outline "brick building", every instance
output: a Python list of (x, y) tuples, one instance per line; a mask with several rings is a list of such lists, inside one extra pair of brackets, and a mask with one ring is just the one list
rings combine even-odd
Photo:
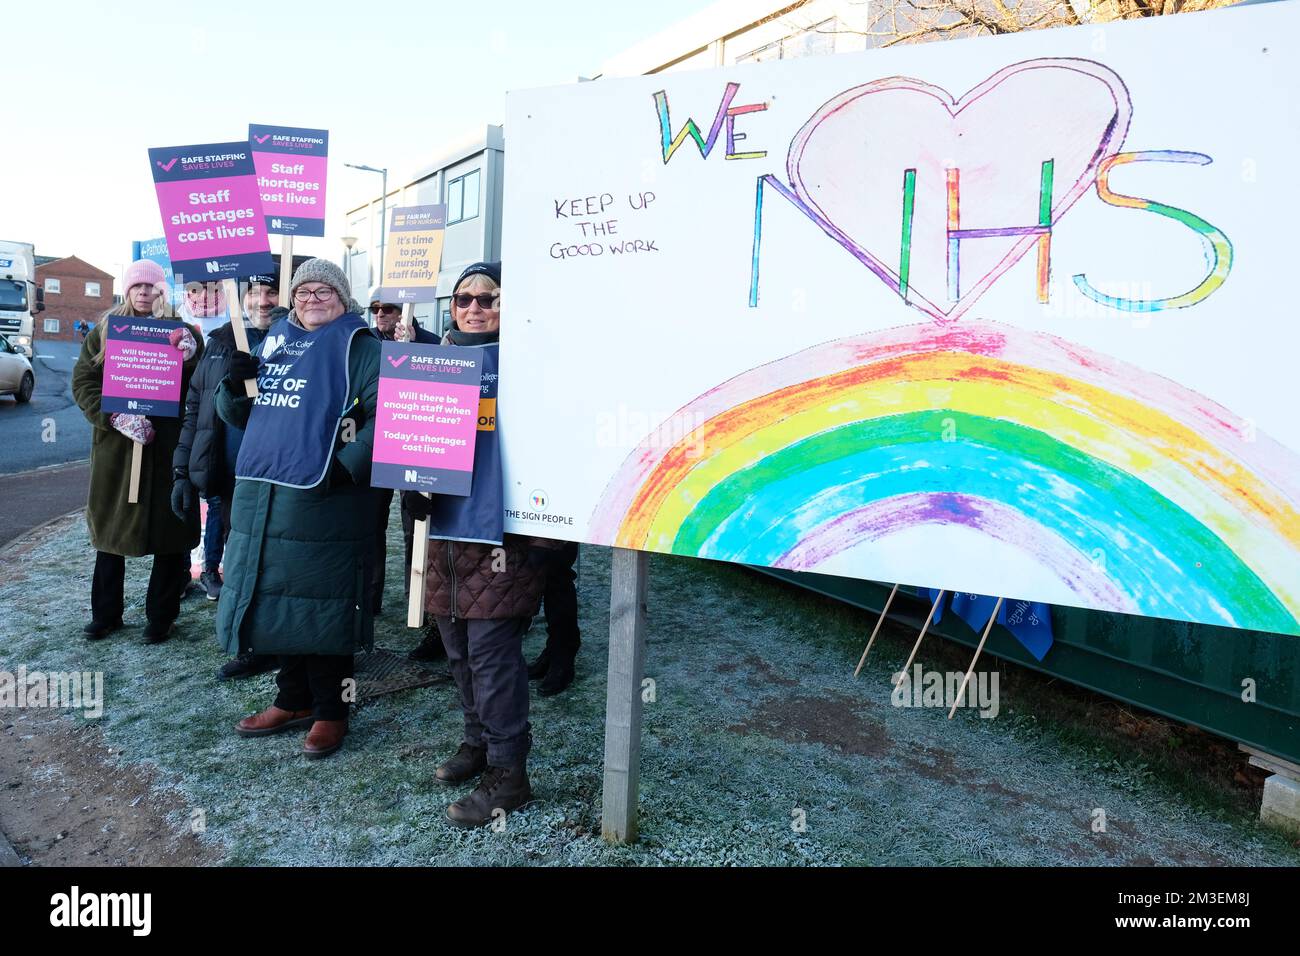
[(36, 280), (44, 290), (46, 310), (35, 318), (35, 338), (80, 341), (74, 326), (78, 320), (92, 325), (114, 305), (114, 276), (74, 256), (56, 259), (37, 258)]

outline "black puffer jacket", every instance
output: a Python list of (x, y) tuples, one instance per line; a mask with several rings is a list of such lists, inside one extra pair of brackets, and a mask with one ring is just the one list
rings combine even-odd
[[(210, 334), (201, 360), (192, 376), (186, 398), (181, 433), (173, 458), (173, 468), (187, 469), (191, 481), (203, 496), (229, 496), (234, 487), (227, 487), (227, 470), (224, 460), (224, 423), (216, 413), (213, 400), (216, 388), (229, 373), (230, 359), (237, 346), (231, 326), (228, 322)], [(265, 336), (265, 330), (245, 325), (250, 348), (254, 352)]]

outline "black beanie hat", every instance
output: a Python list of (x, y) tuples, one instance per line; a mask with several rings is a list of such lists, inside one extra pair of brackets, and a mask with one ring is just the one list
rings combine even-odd
[(501, 282), (501, 264), (499, 260), (494, 262), (477, 262), (467, 267), (462, 273), (453, 287), (453, 294), (467, 279), (477, 275), (484, 275), (491, 279), (499, 286)]

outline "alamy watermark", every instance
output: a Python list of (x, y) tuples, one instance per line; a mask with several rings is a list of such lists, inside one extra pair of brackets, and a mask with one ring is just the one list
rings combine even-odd
[[(890, 701), (897, 707), (930, 707), (952, 709), (966, 672), (925, 671), (920, 664), (914, 664), (912, 673), (900, 672), (894, 675), (894, 687)], [(973, 674), (963, 694), (962, 706), (978, 709), (980, 718), (990, 719), (996, 717), (999, 710), (999, 671), (980, 671)]]
[(20, 667), (16, 672), (0, 671), (0, 707), (27, 708), (69, 708), (83, 710), (86, 718), (95, 719), (103, 715), (104, 672), (49, 672), (35, 671), (28, 673), (25, 667)]

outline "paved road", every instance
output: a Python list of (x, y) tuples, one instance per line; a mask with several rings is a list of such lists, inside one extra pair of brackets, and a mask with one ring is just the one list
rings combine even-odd
[(31, 401), (23, 406), (10, 397), (0, 397), (0, 546), (53, 518), (84, 506), (88, 488), (91, 427), (72, 400), (70, 385), (71, 370), (80, 349), (80, 343), (37, 340), (33, 367), (37, 383)]
[(39, 469), (11, 475), (0, 475), (0, 548), (30, 530), (52, 519), (84, 507), (87, 499), (89, 476), (89, 462), (77, 462), (65, 465)]
[[(0, 397), (0, 476), (89, 458), (91, 427), (73, 401), (70, 388), (70, 373), (80, 349), (80, 343), (37, 340), (37, 354), (33, 362), (36, 385), (31, 401), (25, 405), (19, 404), (11, 397)], [(0, 504), (8, 509), (9, 499), (0, 499)]]

